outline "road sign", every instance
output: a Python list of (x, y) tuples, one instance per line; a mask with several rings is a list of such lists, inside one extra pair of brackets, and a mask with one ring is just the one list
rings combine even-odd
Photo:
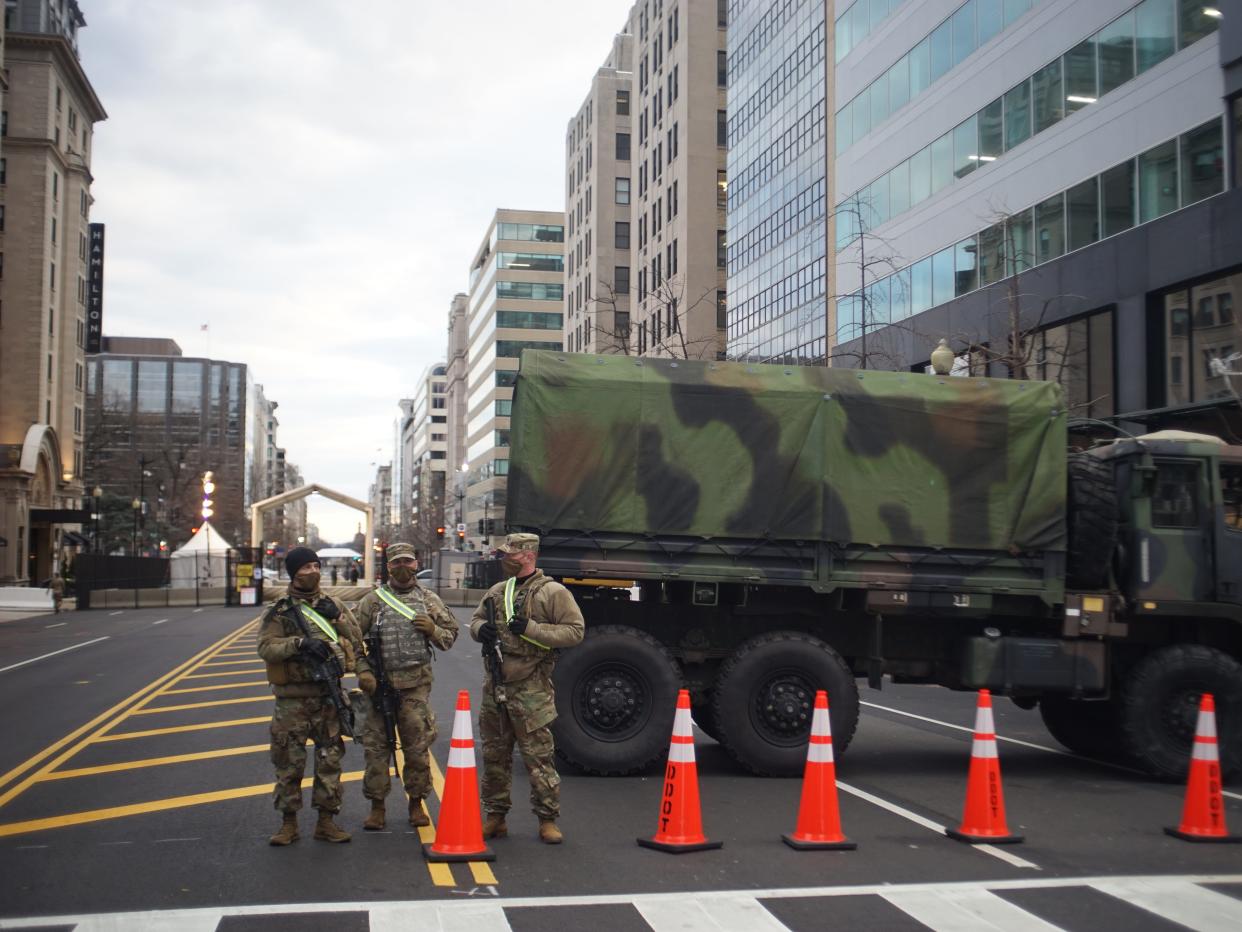
[(458, 533), (464, 533), (466, 529), (466, 523), (458, 523), (456, 529)]

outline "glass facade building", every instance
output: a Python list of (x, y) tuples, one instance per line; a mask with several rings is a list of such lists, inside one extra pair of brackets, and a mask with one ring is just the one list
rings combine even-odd
[[(828, 193), (827, 125), (833, 109), (828, 98), (830, 53), (827, 40), (831, 28), (823, 0), (732, 0), (728, 4), (728, 110), (724, 121), (728, 146), (726, 235), (723, 243), (727, 268), (727, 356), (737, 359), (823, 364), (826, 357), (826, 206)], [(876, 4), (878, 23), (888, 12), (888, 4)]]
[(471, 264), (466, 301), (464, 371), (465, 403), (449, 415), (463, 418), (454, 431), (465, 439), (464, 460), (448, 457), (457, 475), (445, 478), (445, 495), (456, 499), (443, 504), (449, 522), (465, 526), (465, 538), (455, 537), (449, 542), (472, 550), (491, 540), (490, 524), (502, 521), (505, 507), (508, 466), (509, 418), (513, 387), (523, 349), (562, 349), (565, 235), (564, 216), (561, 212), (500, 210), (495, 215)]
[(831, 364), (924, 371), (933, 346), (944, 337), (959, 356), (954, 374), (1056, 380), (1064, 387), (1071, 414), (1113, 420), (1132, 432), (1169, 426), (1223, 435), (1242, 430), (1232, 392), (1242, 389), (1241, 365), (1242, 327), (1234, 311), (1242, 278), (1242, 207), (1237, 182), (1242, 47), (1217, 7), (1192, 0), (956, 0), (908, 0), (878, 25), (851, 11), (861, 0), (833, 12), (851, 31), (847, 49), (838, 32), (831, 99), (830, 274), (835, 307), (828, 354)]

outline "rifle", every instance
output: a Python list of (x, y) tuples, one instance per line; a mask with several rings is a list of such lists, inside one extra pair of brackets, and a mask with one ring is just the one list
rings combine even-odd
[[(504, 661), (498, 638), (492, 644), (490, 648), (487, 644), (482, 644), (482, 655), (486, 669), (492, 681), (494, 698), (497, 703), (502, 705), (507, 702), (507, 696), (504, 686), (502, 666)], [(488, 622), (495, 628), (495, 607), (492, 598), (487, 598), (484, 603)]]
[[(336, 655), (332, 654), (328, 659), (321, 661), (311, 655), (303, 655), (302, 660), (310, 669), (312, 681), (325, 685), (329, 697), (337, 712), (342, 734), (354, 738), (354, 721), (353, 710), (345, 697), (341, 682), (344, 671)], [(309, 639), (312, 635), (295, 598), (290, 600), (294, 617), (304, 638)]]
[(385, 671), (378, 623), (372, 626), (367, 641), (369, 663), (377, 682), (377, 688), (370, 698), (376, 713), (382, 717), (384, 733), (393, 769), (400, 776), (400, 771), (397, 758), (396, 709), (400, 699), (396, 689), (390, 684)]

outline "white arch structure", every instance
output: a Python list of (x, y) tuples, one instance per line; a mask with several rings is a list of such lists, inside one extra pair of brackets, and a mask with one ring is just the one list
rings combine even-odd
[(329, 499), (363, 512), (366, 519), (366, 531), (364, 551), (364, 580), (374, 580), (373, 524), (374, 520), (373, 509), (371, 505), (315, 483), (311, 483), (294, 490), (276, 495), (252, 504), (251, 509), (251, 547), (260, 548), (264, 546), (262, 531), (262, 517), (265, 512), (284, 504), (314, 494), (319, 494)]

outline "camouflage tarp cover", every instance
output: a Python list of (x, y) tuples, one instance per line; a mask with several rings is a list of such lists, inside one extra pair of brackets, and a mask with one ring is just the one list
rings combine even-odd
[(1060, 387), (1052, 383), (935, 376), (905, 373), (525, 351), (517, 384), (512, 425), (507, 521), (512, 527), (660, 535), (817, 540), (841, 543), (1018, 551), (1063, 550), (1065, 545), (1066, 421)]

